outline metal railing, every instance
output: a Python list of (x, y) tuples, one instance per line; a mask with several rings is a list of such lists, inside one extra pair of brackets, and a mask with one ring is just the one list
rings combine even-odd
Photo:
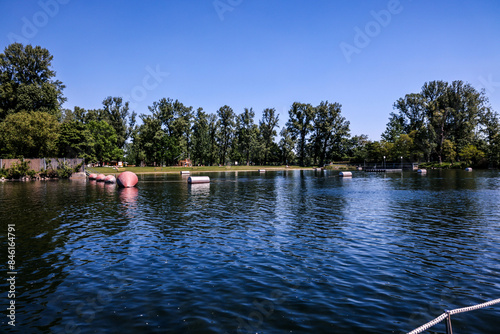
[(445, 313), (441, 314), (440, 316), (406, 334), (417, 334), (422, 332), (446, 319), (446, 330), (447, 334), (453, 334), (451, 323), (451, 315), (470, 311), (482, 308), (496, 304), (500, 303), (500, 299), (496, 299), (491, 301), (484, 303), (462, 308), (451, 310), (452, 311), (445, 310)]

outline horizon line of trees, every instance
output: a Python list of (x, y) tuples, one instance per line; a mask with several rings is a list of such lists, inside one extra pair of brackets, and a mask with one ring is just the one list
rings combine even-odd
[[(8, 46), (0, 56), (0, 158), (28, 157), (32, 158), (52, 156), (85, 158), (87, 162), (106, 162), (122, 160), (139, 165), (174, 165), (180, 160), (190, 158), (195, 165), (256, 164), (275, 164), (324, 165), (332, 161), (369, 162), (380, 162), (384, 156), (389, 161), (424, 161), (451, 162), (462, 161), (500, 166), (500, 124), (498, 114), (492, 110), (484, 91), (479, 92), (469, 84), (461, 81), (433, 81), (425, 83), (419, 93), (410, 93), (396, 101), (381, 140), (372, 142), (366, 135), (351, 136), (349, 122), (342, 114), (341, 103), (324, 101), (315, 107), (308, 103), (294, 102), (288, 111), (288, 119), (283, 128), (279, 128), (279, 116), (273, 107), (262, 110), (262, 118), (256, 121), (254, 109), (246, 108), (239, 114), (226, 104), (213, 113), (188, 106), (177, 100), (163, 98), (148, 107), (149, 113), (137, 115), (121, 97), (105, 97), (99, 110), (76, 107), (72, 110), (61, 108), (66, 99), (62, 92), (65, 86), (55, 78), (56, 73), (51, 68), (52, 57), (47, 49), (14, 43)], [(143, 124), (136, 124), (137, 116)]]

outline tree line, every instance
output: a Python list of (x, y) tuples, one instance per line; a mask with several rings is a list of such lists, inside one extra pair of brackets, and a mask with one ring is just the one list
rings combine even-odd
[(370, 141), (366, 135), (351, 135), (349, 123), (342, 114), (341, 103), (324, 101), (316, 106), (308, 103), (296, 102), (290, 107), (285, 126), (279, 127), (279, 116), (274, 108), (262, 109), (262, 117), (256, 121), (254, 109), (246, 108), (239, 114), (226, 104), (213, 113), (194, 108), (171, 98), (163, 98), (148, 107), (148, 112), (137, 115), (121, 97), (105, 97), (99, 110), (76, 107), (72, 110), (63, 108), (65, 86), (55, 78), (56, 73), (51, 69), (52, 55), (44, 48), (15, 43), (8, 46), (0, 56), (0, 156), (4, 158), (57, 156), (70, 158), (79, 157), (89, 162), (103, 163), (123, 160), (135, 165), (175, 165), (179, 160), (190, 159), (194, 165), (256, 164), (260, 165), (275, 164), (323, 165), (333, 161), (380, 162), (384, 156), (389, 161), (429, 161), (446, 162), (467, 161), (498, 166), (500, 162), (500, 130), (498, 114), (491, 108), (483, 90), (479, 92), (469, 84), (459, 81), (452, 82), (434, 81), (425, 83), (420, 92), (408, 94), (396, 101), (381, 141)]

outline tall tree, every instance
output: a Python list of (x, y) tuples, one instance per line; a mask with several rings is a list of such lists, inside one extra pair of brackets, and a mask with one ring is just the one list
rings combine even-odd
[(500, 167), (500, 119), (498, 115), (499, 114), (489, 108), (482, 116), (481, 123), (485, 126), (482, 128), (483, 136), (486, 146), (486, 153), (489, 161), (492, 166), (496, 167)]
[(488, 101), (483, 92), (479, 92), (467, 83), (458, 80), (451, 83), (440, 81), (433, 81), (425, 83), (419, 93), (408, 94), (403, 98), (398, 99), (394, 105), (395, 110), (399, 110), (399, 114), (391, 114), (391, 118), (384, 136), (385, 139), (395, 142), (402, 133), (413, 136), (414, 146), (427, 160), (435, 159), (441, 162), (444, 156), (445, 149), (449, 152), (450, 147), (455, 146), (458, 152), (475, 143), (479, 138), (479, 128), (484, 114), (489, 110)]
[(219, 126), (218, 138), (219, 150), (220, 150), (219, 163), (223, 165), (227, 162), (227, 158), (229, 157), (229, 152), (231, 147), (234, 134), (235, 124), (235, 116), (234, 112), (232, 108), (226, 105), (225, 105), (217, 111)]
[(270, 153), (274, 139), (277, 134), (276, 128), (278, 127), (279, 117), (276, 113), (276, 110), (273, 108), (267, 108), (263, 110), (262, 119), (259, 124), (260, 133), (262, 137), (263, 141), (264, 164), (268, 164), (268, 157)]
[(306, 149), (307, 137), (312, 129), (313, 128), (311, 122), (314, 118), (315, 110), (310, 104), (305, 104), (297, 102), (294, 102), (289, 112), (289, 119), (287, 123), (287, 128), (293, 139), (297, 141), (297, 152), (300, 166), (304, 166), (306, 161)]
[(208, 158), (209, 163), (207, 164), (212, 165), (214, 165), (217, 159), (219, 150), (218, 149), (218, 141), (217, 137), (219, 132), (219, 125), (220, 125), (217, 119), (217, 116), (213, 114), (209, 114), (208, 117), (209, 140), (209, 145), (207, 148), (209, 152)]
[(368, 153), (368, 146), (370, 142), (367, 135), (362, 134), (358, 135), (352, 137), (349, 141), (349, 155), (355, 163), (365, 162), (368, 158), (369, 154)]
[(172, 123), (173, 135), (176, 139), (179, 144), (179, 148), (180, 156), (185, 159), (190, 157), (191, 139), (191, 131), (192, 125), (191, 125), (193, 116), (192, 111), (192, 107), (187, 107), (177, 100), (174, 103), (174, 107), (175, 117)]
[(294, 153), (293, 151), (295, 147), (296, 143), (296, 141), (294, 140), (292, 135), (287, 127), (283, 127), (280, 133), (281, 138), (279, 144), (279, 148), (281, 155), (281, 160), (282, 164), (287, 164), (285, 165), (292, 164), (292, 163), (294, 159)]
[(129, 134), (128, 124), (129, 108), (129, 102), (123, 102), (123, 99), (120, 97), (113, 97), (109, 96), (103, 100), (103, 109), (106, 121), (114, 128), (117, 138), (117, 144), (118, 148), (123, 149), (124, 146)]
[(349, 131), (349, 123), (341, 114), (341, 105), (338, 103), (330, 103), (322, 101), (315, 109), (315, 113), (313, 121), (313, 133), (311, 137), (311, 142), (313, 150), (313, 160), (323, 166), (327, 158), (341, 157), (343, 153), (347, 153), (347, 144), (346, 139), (350, 136)]
[(31, 111), (47, 112), (59, 119), (61, 118), (61, 107), (66, 99), (63, 96), (62, 92), (65, 87), (61, 81), (54, 79), (56, 74), (51, 68), (53, 57), (48, 50), (39, 46), (34, 47), (31, 45), (24, 46), (19, 43), (14, 43), (5, 48), (4, 53), (0, 54), (0, 121), (6, 118), (7, 114), (16, 113), (24, 110)]
[(202, 108), (198, 108), (192, 129), (192, 158), (194, 163), (204, 165), (209, 164), (209, 154), (210, 142), (209, 125), (208, 114), (204, 112)]
[(254, 118), (255, 114), (252, 108), (245, 108), (243, 113), (237, 116), (237, 127), (236, 134), (238, 141), (240, 151), (245, 161), (247, 166), (250, 164), (251, 158), (252, 150), (257, 144), (257, 127), (254, 123)]
[(189, 157), (192, 114), (192, 107), (184, 106), (180, 101), (169, 98), (161, 98), (158, 102), (154, 102), (152, 106), (148, 107), (154, 117), (160, 120), (162, 127), (169, 137), (169, 145), (173, 151), (178, 152), (178, 153), (174, 160), (182, 157), (187, 158)]

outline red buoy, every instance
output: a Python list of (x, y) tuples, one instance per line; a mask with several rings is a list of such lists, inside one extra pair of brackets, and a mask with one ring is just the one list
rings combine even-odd
[(95, 180), (97, 178), (97, 174), (93, 173), (89, 175), (89, 180)]
[(100, 182), (104, 182), (104, 180), (106, 176), (104, 174), (100, 174), (96, 177), (96, 181)]
[(123, 172), (117, 177), (116, 182), (117, 182), (118, 186), (126, 188), (133, 187), (138, 183), (138, 178), (136, 174), (135, 173), (128, 171), (124, 171), (126, 172)]
[(116, 181), (116, 179), (114, 175), (107, 175), (104, 180), (105, 183), (115, 183)]

